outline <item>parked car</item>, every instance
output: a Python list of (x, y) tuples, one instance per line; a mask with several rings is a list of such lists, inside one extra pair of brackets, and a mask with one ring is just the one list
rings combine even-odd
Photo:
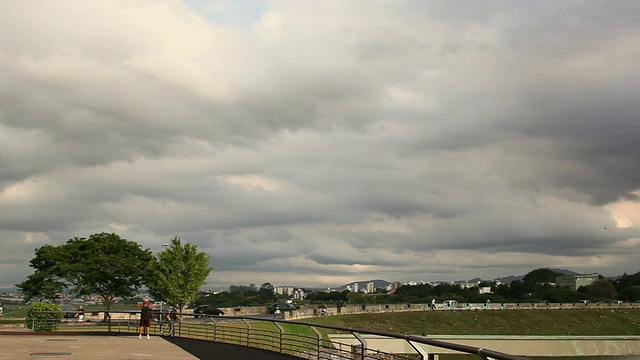
[(588, 300), (587, 300), (579, 300), (579, 303), (586, 304), (588, 304), (592, 302)]
[(295, 307), (288, 303), (275, 303), (268, 306), (268, 310), (269, 314), (273, 314), (277, 311), (275, 310), (280, 310), (281, 312), (288, 311), (292, 311), (297, 309)]
[(455, 300), (445, 300), (443, 303), (445, 307), (455, 307), (457, 303), (457, 301)]
[(220, 316), (224, 315), (224, 313), (221, 309), (214, 307), (209, 307), (209, 305), (198, 305), (194, 311), (194, 317), (196, 318), (200, 318), (205, 316), (206, 315), (216, 315)]
[(610, 304), (615, 305), (619, 305), (623, 304), (623, 301), (621, 300), (615, 300)]

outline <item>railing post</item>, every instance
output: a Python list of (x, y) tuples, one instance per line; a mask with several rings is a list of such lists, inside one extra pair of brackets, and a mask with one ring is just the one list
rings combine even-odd
[(280, 332), (279, 337), (278, 352), (281, 353), (282, 353), (283, 348), (284, 330), (277, 321), (272, 323), (278, 328)]
[(352, 334), (360, 343), (360, 352), (359, 354), (355, 353), (352, 352), (353, 359), (356, 360), (364, 360), (367, 346), (366, 342), (362, 336), (356, 332), (352, 332)]
[(322, 335), (314, 326), (310, 326), (311, 330), (316, 334), (318, 342), (317, 345), (317, 353), (316, 355), (319, 360), (320, 358), (321, 348), (323, 347), (322, 342)]
[(247, 328), (246, 337), (246, 346), (249, 347), (250, 345), (251, 327), (249, 323), (246, 319), (243, 318), (242, 321), (246, 324)]
[[(420, 348), (415, 346), (413, 342), (409, 340), (407, 340), (407, 342), (416, 352), (420, 357), (420, 359), (424, 360), (425, 356), (424, 357), (424, 352)], [(429, 357), (430, 356), (433, 354), (428, 354), (429, 360), (434, 360)]]

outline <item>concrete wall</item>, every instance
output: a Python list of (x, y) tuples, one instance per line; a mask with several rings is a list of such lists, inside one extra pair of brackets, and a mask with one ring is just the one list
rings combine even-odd
[[(507, 310), (530, 309), (544, 310), (557, 309), (583, 309), (588, 308), (595, 309), (599, 308), (614, 309), (633, 308), (640, 309), (640, 304), (603, 304), (561, 303), (491, 303), (487, 304), (479, 303), (459, 303), (450, 308), (446, 308), (441, 304), (437, 304), (436, 311), (470, 311), (493, 310)], [(360, 304), (358, 305), (346, 305), (341, 307), (340, 314), (352, 314), (375, 313), (419, 311), (430, 311), (430, 304)], [(285, 313), (285, 319), (302, 319), (312, 317), (320, 316), (320, 306), (306, 305), (295, 311)], [(327, 305), (326, 312), (330, 315), (338, 315), (338, 310), (335, 305)]]
[[(501, 310), (535, 309), (540, 310), (563, 309), (632, 309), (640, 309), (640, 304), (636, 303), (630, 304), (608, 304), (558, 303), (491, 303), (487, 304), (479, 303), (459, 303), (449, 309), (442, 304), (437, 304), (436, 311), (468, 311)], [(332, 303), (326, 306), (327, 315), (377, 313), (384, 313), (418, 311), (430, 311), (430, 304), (369, 304), (343, 305), (338, 313), (338, 307)], [(321, 305), (303, 305), (297, 310), (283, 313), (283, 319), (293, 320), (309, 318), (321, 316)], [(263, 315), (268, 314), (266, 306), (255, 306), (253, 307), (239, 307), (221, 308), (226, 316)], [(130, 314), (116, 312), (112, 314), (114, 319), (122, 319), (137, 318), (139, 314), (136, 310)], [(104, 313), (101, 311), (97, 313), (87, 312), (87, 320), (94, 321), (102, 320)], [(188, 314), (193, 313), (193, 309), (185, 309), (183, 313)]]

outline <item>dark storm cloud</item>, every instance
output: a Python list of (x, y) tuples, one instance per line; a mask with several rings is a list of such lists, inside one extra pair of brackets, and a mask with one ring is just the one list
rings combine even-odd
[(367, 278), (401, 280), (460, 279), (524, 273), (536, 267), (572, 266), (612, 274), (635, 271), (639, 239), (640, 123), (637, 118), (639, 34), (638, 4), (589, 2), (334, 2), (313, 6), (287, 1), (252, 5), (169, 1), (87, 2), (67, 0), (63, 5), (39, 0), (0, 5), (0, 22), (12, 30), (0, 33), (0, 241), (12, 247), (0, 257), (0, 268), (9, 269), (0, 284), (16, 284), (29, 273), (28, 263), (35, 247), (110, 230), (157, 252), (171, 237), (179, 236), (213, 256), (210, 286), (271, 282), (299, 285), (340, 284)]

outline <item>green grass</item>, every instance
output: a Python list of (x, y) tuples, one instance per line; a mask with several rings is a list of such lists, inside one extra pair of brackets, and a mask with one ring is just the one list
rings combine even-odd
[(3, 309), (3, 316), (1, 319), (5, 320), (8, 319), (18, 319), (27, 317), (28, 306), (23, 305), (4, 304)]
[(462, 311), (411, 312), (350, 315), (320, 317), (306, 320), (312, 323), (325, 324), (395, 332), (406, 334), (421, 334), (422, 319), (424, 315), (426, 324), (426, 333), (436, 335), (597, 335), (640, 335), (640, 309), (584, 309), (582, 310), (524, 310)]

